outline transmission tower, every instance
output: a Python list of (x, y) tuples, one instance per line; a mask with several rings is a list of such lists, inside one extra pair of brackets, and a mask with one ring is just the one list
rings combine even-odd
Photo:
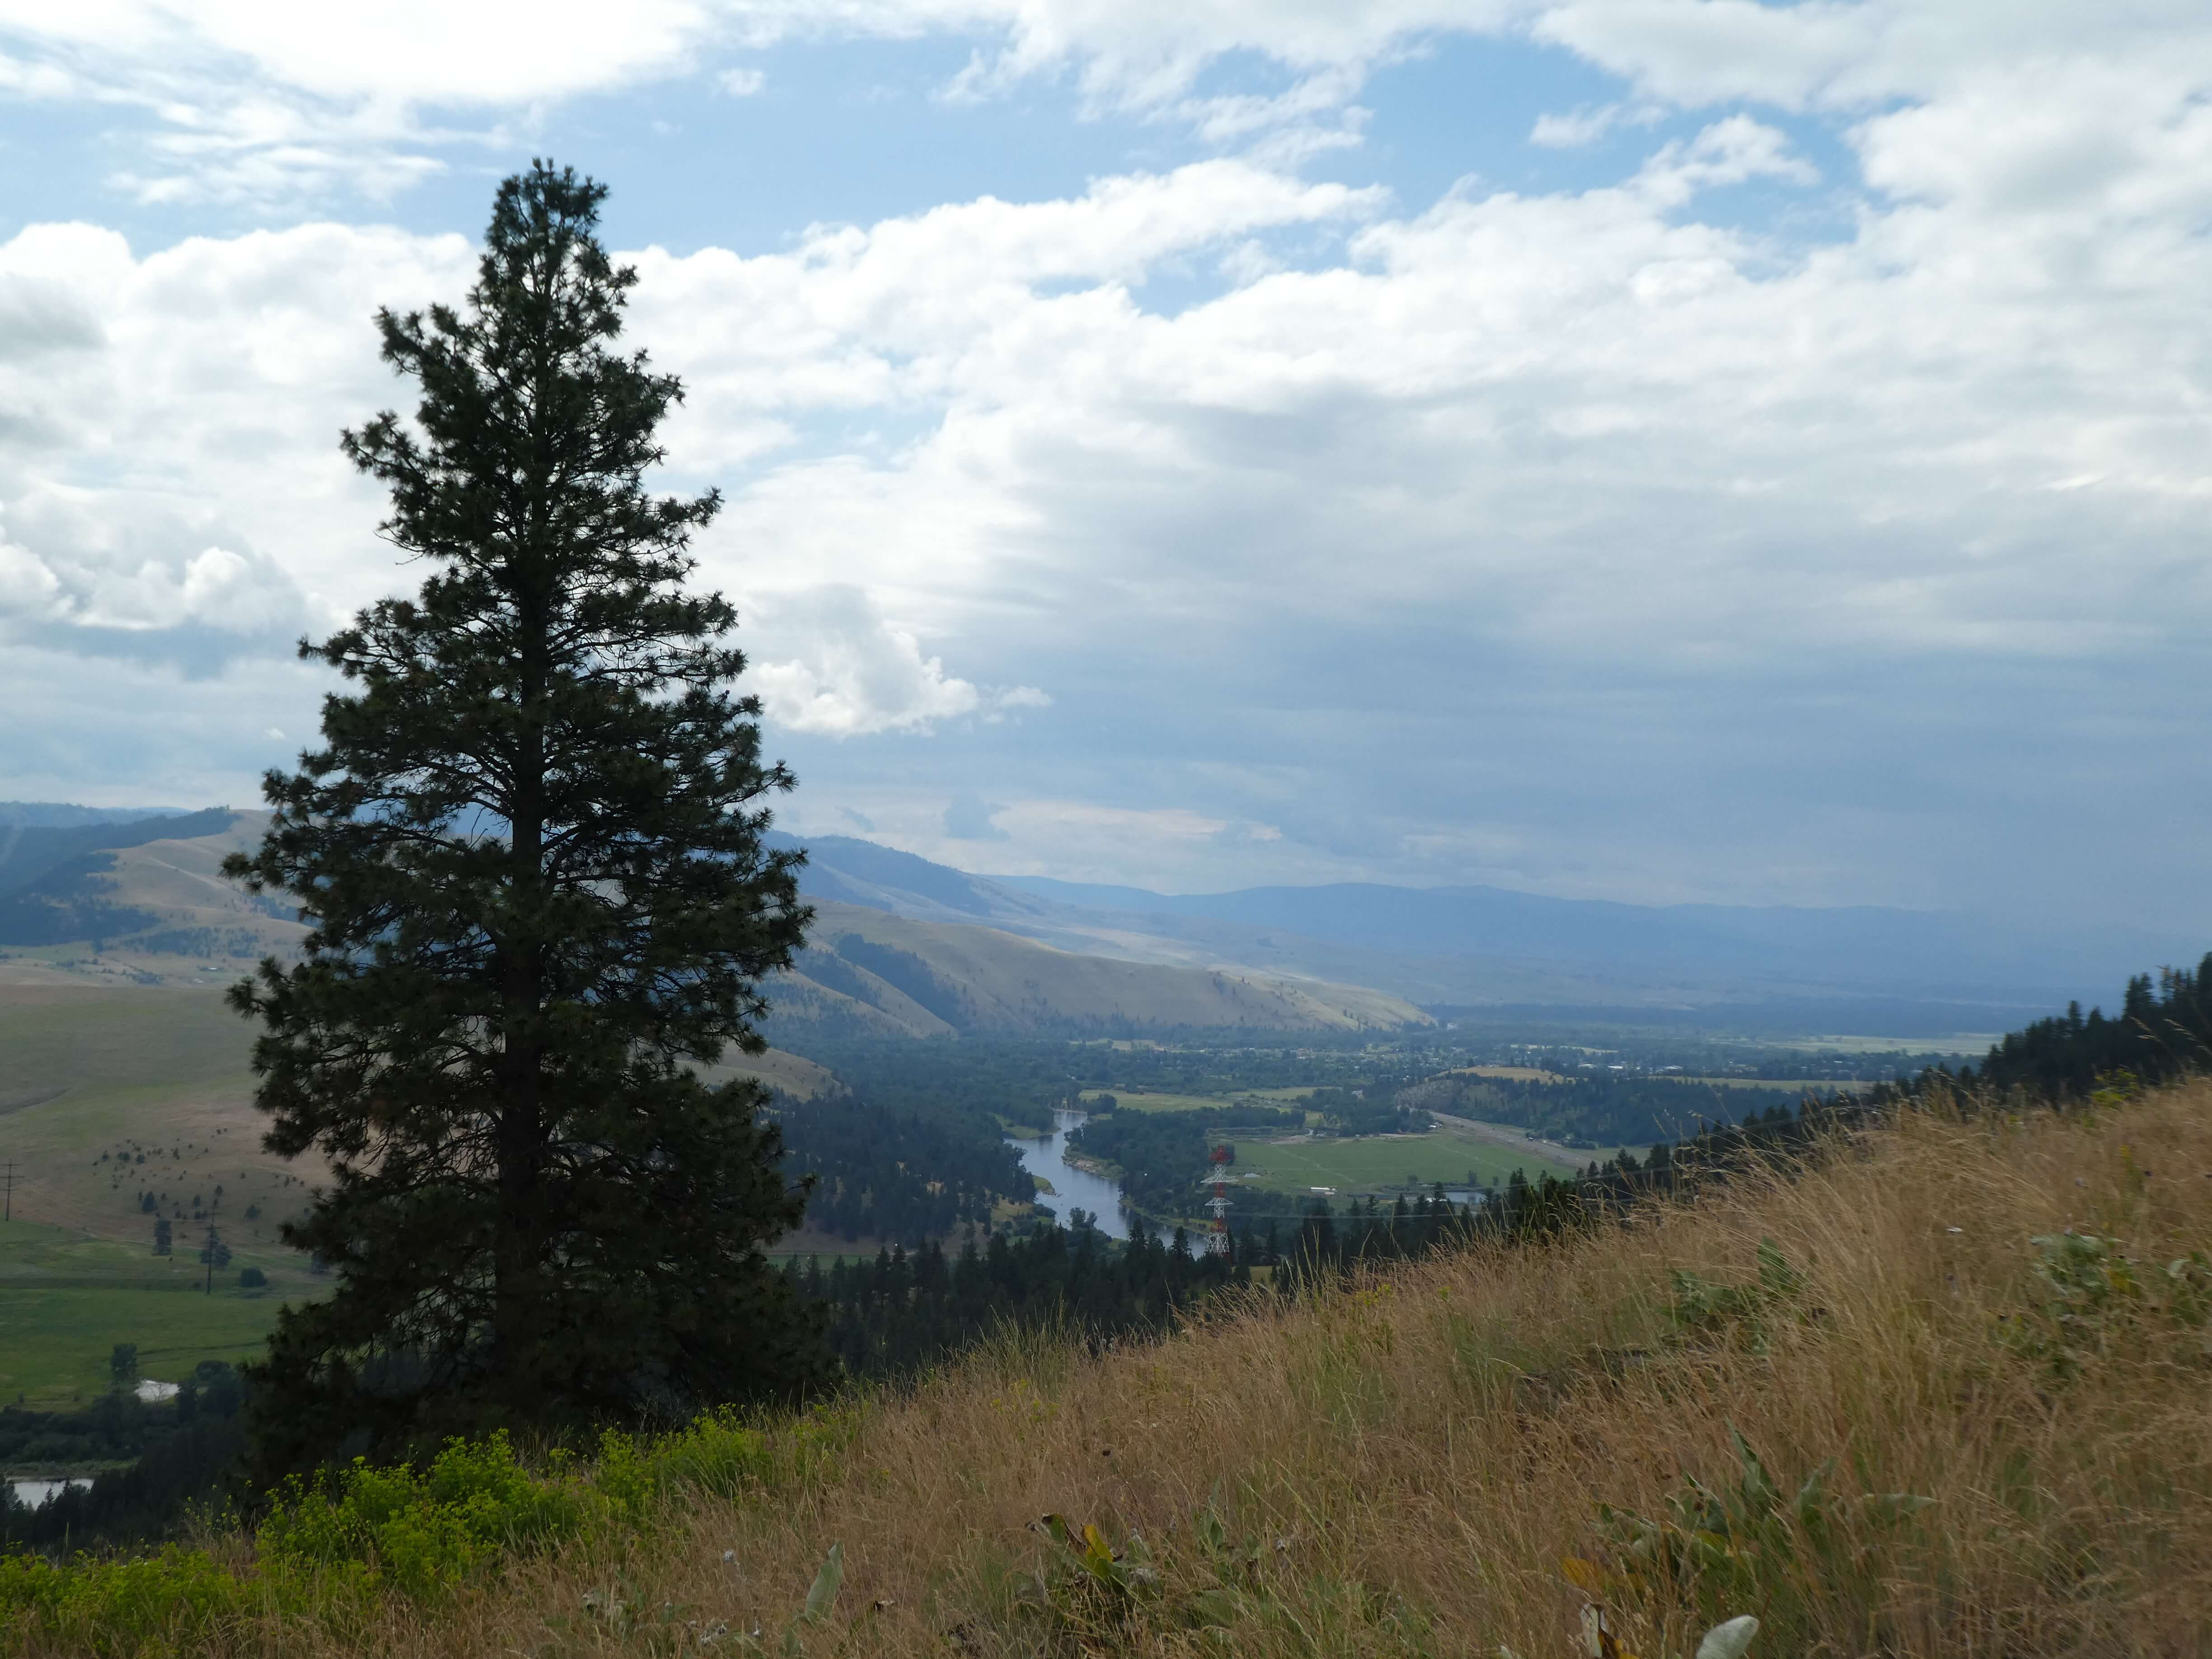
[(1231, 1243), (1226, 1216), (1232, 1204), (1228, 1196), (1226, 1167), (1231, 1157), (1231, 1149), (1224, 1145), (1215, 1148), (1211, 1156), (1211, 1171), (1212, 1177), (1212, 1194), (1205, 1206), (1213, 1217), (1206, 1243), (1206, 1254), (1228, 1257), (1231, 1255)]

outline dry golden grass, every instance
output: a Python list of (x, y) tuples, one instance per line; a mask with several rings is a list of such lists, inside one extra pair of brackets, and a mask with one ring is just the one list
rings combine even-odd
[[(2067, 1328), (2072, 1373), (1994, 1334), (2034, 1304), (2033, 1237), (2074, 1228), (2111, 1237), (2143, 1271), (2212, 1244), (2212, 1086), (2196, 1083), (2084, 1119), (1917, 1120), (1870, 1135), (1793, 1176), (1746, 1182), (1552, 1248), (1479, 1249), (1286, 1308), (1255, 1304), (1167, 1343), (1089, 1358), (1053, 1344), (1009, 1345), (902, 1398), (869, 1404), (833, 1474), (771, 1502), (696, 1506), (658, 1539), (587, 1547), (523, 1565), (437, 1612), (393, 1606), (357, 1645), (395, 1656), (690, 1650), (700, 1630), (760, 1628), (771, 1653), (833, 1542), (848, 1570), (835, 1616), (803, 1633), (809, 1654), (1478, 1655), (1551, 1659), (1573, 1653), (1584, 1594), (1562, 1571), (1563, 1557), (1613, 1566), (1599, 1504), (1660, 1518), (1686, 1474), (1729, 1488), (1740, 1471), (1732, 1427), (1754, 1446), (1785, 1492), (1833, 1458), (1826, 1545), (1798, 1528), (1735, 1611), (1765, 1617), (1753, 1655), (2193, 1655), (2212, 1650), (2212, 1374), (2203, 1329), (2144, 1297), (2130, 1310)], [(1805, 1282), (1759, 1317), (1685, 1337), (1668, 1318), (1671, 1269), (1741, 1285), (1769, 1238)], [(1097, 1587), (1033, 1523), (1048, 1511), (1147, 1542), (1164, 1586), (1127, 1602)], [(1615, 1577), (1601, 1592), (1628, 1650), (1685, 1655), (1703, 1626), (1688, 1587)], [(329, 1636), (264, 1629), (239, 1632), (242, 1650), (331, 1651)], [(1861, 1498), (1892, 1492), (1936, 1500), (1911, 1520), (1882, 1522)], [(1255, 1540), (1257, 1564), (1225, 1562), (1203, 1540), (1209, 1509), (1224, 1522), (1233, 1557)], [(635, 1626), (587, 1611), (586, 1591), (647, 1611)]]

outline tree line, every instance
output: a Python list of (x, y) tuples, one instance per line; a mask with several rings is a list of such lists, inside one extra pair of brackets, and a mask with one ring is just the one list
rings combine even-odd
[(1561, 1080), (1489, 1077), (1449, 1073), (1426, 1078), (1396, 1091), (1395, 1099), (1431, 1110), (1506, 1124), (1574, 1146), (1649, 1145), (1695, 1133), (1700, 1122), (1732, 1121), (1744, 1114), (1795, 1109), (1797, 1091), (1716, 1085), (1684, 1079), (1602, 1073)]
[(0, 1544), (47, 1547), (127, 1540), (168, 1530), (185, 1503), (217, 1492), (244, 1450), (245, 1384), (231, 1364), (202, 1360), (171, 1401), (148, 1403), (121, 1384), (129, 1380), (122, 1348), (118, 1350), (116, 1388), (77, 1412), (46, 1413), (14, 1405), (0, 1409), (0, 1467), (76, 1465), (131, 1459), (126, 1465), (101, 1469), (86, 1486), (69, 1486), (35, 1507), (23, 1504), (0, 1483)]
[(1873, 1091), (1877, 1099), (1895, 1099), (1933, 1086), (2015, 1095), (2051, 1101), (2079, 1101), (2117, 1083), (2156, 1084), (2203, 1069), (2212, 1058), (2212, 952), (2192, 969), (2166, 968), (2129, 979), (2118, 1015), (2107, 1018), (2098, 1006), (2084, 1014), (2077, 1000), (2064, 1013), (2033, 1023), (1992, 1045), (1980, 1066), (1930, 1066), (1909, 1085), (1887, 1085)]
[(994, 1333), (1025, 1326), (1073, 1331), (1094, 1342), (1121, 1337), (1164, 1334), (1178, 1315), (1232, 1282), (1249, 1282), (1251, 1275), (1219, 1256), (1193, 1253), (1187, 1238), (1163, 1243), (1142, 1234), (1124, 1243), (1110, 1239), (1080, 1210), (1066, 1224), (1042, 1222), (1021, 1235), (966, 1233), (957, 1252), (949, 1255), (934, 1238), (914, 1251), (894, 1246), (869, 1261), (791, 1262), (785, 1272), (794, 1297), (825, 1310), (827, 1340), (848, 1375), (866, 1380), (910, 1377)]
[(971, 1111), (937, 1114), (909, 1106), (895, 1109), (854, 1093), (840, 1092), (801, 1101), (777, 1095), (767, 1115), (781, 1129), (787, 1175), (810, 1179), (805, 1199), (805, 1225), (854, 1241), (865, 1237), (913, 1242), (950, 1236), (960, 1226), (988, 1226), (997, 1201), (1031, 1200), (1034, 1186), (1015, 1151), (998, 1134), (994, 1120)]

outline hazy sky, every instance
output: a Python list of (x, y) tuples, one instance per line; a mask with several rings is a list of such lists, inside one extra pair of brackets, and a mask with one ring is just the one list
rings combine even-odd
[(319, 686), (290, 644), (416, 575), (373, 535), (380, 502), (337, 454), (337, 429), (409, 395), (375, 362), (372, 310), (461, 295), (496, 178), (544, 153), (609, 181), (608, 240), (641, 268), (631, 334), (688, 383), (667, 486), (726, 490), (701, 574), (738, 599), (775, 750), (801, 773), (787, 827), (866, 835), (967, 867), (1191, 889), (1362, 878), (1644, 899), (2020, 906), (2212, 931), (2212, 7), (2070, 0), (654, 0), (584, 4), (0, 3), (0, 798), (240, 805), (310, 737)]

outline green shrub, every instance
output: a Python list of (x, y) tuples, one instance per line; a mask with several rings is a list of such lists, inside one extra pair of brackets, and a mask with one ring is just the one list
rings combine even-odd
[(255, 1538), (261, 1561), (276, 1568), (359, 1564), (382, 1583), (413, 1597), (431, 1596), (509, 1554), (538, 1550), (578, 1535), (606, 1502), (565, 1458), (556, 1456), (548, 1474), (536, 1476), (520, 1466), (503, 1431), (480, 1443), (451, 1439), (426, 1469), (371, 1467), (364, 1459), (311, 1486), (295, 1479), (281, 1493)]
[(592, 1464), (557, 1451), (535, 1471), (520, 1462), (504, 1432), (480, 1441), (449, 1440), (426, 1467), (374, 1467), (363, 1460), (309, 1481), (295, 1478), (278, 1492), (254, 1537), (255, 1568), (240, 1574), (204, 1552), (173, 1547), (143, 1558), (105, 1559), (82, 1555), (63, 1565), (31, 1556), (0, 1557), (0, 1652), (27, 1631), (103, 1656), (211, 1644), (224, 1623), (276, 1613), (356, 1631), (384, 1594), (432, 1601), (472, 1577), (497, 1571), (507, 1560), (581, 1540), (650, 1530), (690, 1496), (734, 1498), (749, 1490), (787, 1489), (818, 1480), (858, 1429), (856, 1412), (818, 1410), (768, 1434), (725, 1409), (669, 1434), (643, 1437), (608, 1431)]
[(2146, 1334), (2160, 1327), (2195, 1330), (2212, 1321), (2212, 1258), (2199, 1249), (2160, 1266), (2140, 1264), (2121, 1252), (2115, 1239), (2070, 1230), (2060, 1235), (2037, 1235), (2028, 1241), (2037, 1250), (2027, 1313), (1999, 1315), (1995, 1334), (2003, 1345), (2047, 1366), (2053, 1383), (2069, 1382), (2079, 1374), (2085, 1357), (2112, 1351), (2141, 1352)]
[(1571, 1581), (1601, 1601), (1614, 1596), (1650, 1609), (1688, 1608), (1706, 1626), (1756, 1609), (1762, 1618), (1792, 1619), (1802, 1613), (1814, 1585), (1833, 1589), (1863, 1578), (1875, 1569), (1871, 1542), (1905, 1524), (1935, 1500), (1910, 1493), (1870, 1492), (1849, 1503), (1833, 1489), (1834, 1459), (1822, 1462), (1793, 1489), (1777, 1481), (1749, 1441), (1730, 1426), (1739, 1466), (1736, 1480), (1711, 1486), (1690, 1475), (1667, 1501), (1667, 1516), (1656, 1519), (1601, 1504), (1598, 1510), (1607, 1540), (1601, 1564), (1576, 1559), (1563, 1564)]
[(269, 1598), (261, 1588), (231, 1573), (204, 1552), (171, 1547), (153, 1556), (103, 1560), (83, 1556), (64, 1565), (27, 1555), (0, 1558), (0, 1632), (33, 1624), (86, 1651), (100, 1655), (135, 1655), (143, 1649), (206, 1641), (223, 1625), (263, 1607)]

